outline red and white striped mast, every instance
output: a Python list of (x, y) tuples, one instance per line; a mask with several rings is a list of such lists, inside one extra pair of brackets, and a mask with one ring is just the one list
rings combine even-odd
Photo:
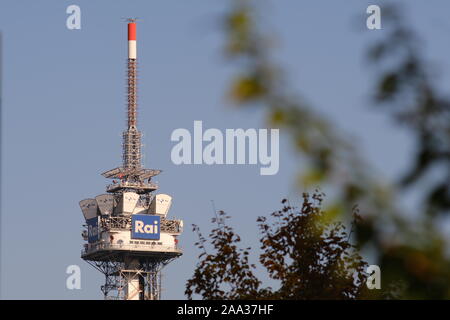
[(136, 60), (137, 56), (136, 41), (136, 26), (135, 19), (130, 19), (127, 21), (132, 21), (128, 23), (128, 58)]

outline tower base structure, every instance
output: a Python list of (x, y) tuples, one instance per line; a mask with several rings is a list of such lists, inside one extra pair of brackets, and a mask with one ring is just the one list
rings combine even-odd
[(103, 292), (105, 300), (159, 300), (161, 297), (161, 272), (162, 268), (172, 261), (176, 257), (160, 257), (156, 258), (148, 257), (141, 257), (137, 258), (126, 255), (123, 261), (111, 261), (106, 260), (102, 261), (86, 261), (91, 265), (104, 274), (105, 278), (105, 284), (101, 286), (101, 291)]

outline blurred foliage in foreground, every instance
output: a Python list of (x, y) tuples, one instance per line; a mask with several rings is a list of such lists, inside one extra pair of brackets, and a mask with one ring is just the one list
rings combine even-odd
[[(369, 249), (374, 260), (370, 262), (381, 267), (382, 290), (371, 290), (371, 298), (391, 297), (388, 291), (393, 285), (398, 291), (398, 298), (425, 299), (450, 299), (450, 264), (448, 243), (438, 225), (449, 216), (450, 204), (450, 101), (438, 91), (429, 74), (429, 67), (424, 59), (417, 36), (404, 22), (394, 6), (382, 7), (383, 32), (386, 36), (369, 50), (368, 55), (371, 62), (379, 71), (374, 82), (376, 90), (375, 101), (398, 121), (409, 129), (417, 145), (417, 153), (411, 155), (414, 164), (401, 182), (388, 184), (380, 181), (368, 164), (362, 160), (358, 150), (344, 133), (300, 98), (291, 94), (286, 84), (281, 67), (274, 62), (271, 56), (270, 40), (265, 34), (264, 26), (257, 14), (258, 1), (235, 0), (225, 20), (227, 57), (239, 67), (239, 73), (233, 81), (229, 91), (231, 99), (239, 106), (251, 106), (265, 109), (269, 125), (279, 128), (292, 139), (292, 143), (302, 161), (298, 181), (301, 189), (319, 186), (330, 186), (335, 193), (333, 211), (338, 210), (342, 218), (357, 204), (363, 217), (359, 223), (354, 224), (354, 239), (361, 250)], [(327, 290), (318, 292), (316, 287), (297, 287), (298, 283), (289, 281), (289, 273), (279, 278), (281, 285), (280, 291), (258, 291), (260, 283), (252, 275), (247, 255), (239, 256), (234, 246), (238, 240), (221, 219), (219, 226), (211, 235), (219, 238), (213, 238), (213, 245), (219, 250), (216, 255), (202, 256), (194, 276), (187, 285), (204, 298), (243, 298), (266, 294), (278, 298), (290, 297), (289, 292), (298, 292), (297, 298), (328, 298)], [(419, 183), (421, 179), (432, 171), (440, 173), (434, 181), (415, 190), (423, 200), (416, 216), (410, 217), (397, 205), (404, 189)], [(221, 228), (228, 232), (230, 253), (219, 247)], [(272, 251), (272, 270), (283, 267), (283, 260), (276, 259), (280, 251)], [(236, 267), (218, 275), (213, 273), (226, 266), (222, 259), (230, 254), (228, 262)], [(235, 287), (226, 292), (218, 289), (222, 283), (242, 286), (242, 290)], [(338, 278), (330, 277), (328, 286), (339, 286)], [(304, 255), (308, 247), (294, 247), (298, 255)], [(233, 277), (248, 279), (249, 283), (236, 282)], [(350, 298), (362, 297), (356, 294), (340, 296)], [(186, 292), (190, 298), (193, 293), (189, 288)], [(277, 272), (268, 270), (271, 277)]]
[(311, 196), (304, 194), (301, 210), (289, 206), (287, 200), (283, 200), (284, 208), (271, 214), (275, 222), (269, 223), (266, 217), (258, 217), (259, 226), (262, 236), (260, 240), (262, 252), (259, 257), (259, 261), (265, 268), (270, 278), (280, 281), (280, 287), (275, 290), (269, 287), (261, 288), (262, 282), (252, 273), (256, 266), (249, 263), (249, 248), (238, 249), (240, 238), (226, 222), (227, 217), (222, 210), (213, 220), (217, 225), (208, 236), (211, 241), (212, 248), (208, 248), (208, 241), (200, 232), (198, 227), (194, 225), (194, 231), (198, 233), (200, 241), (196, 244), (202, 252), (199, 257), (200, 262), (192, 279), (188, 281), (185, 292), (189, 299), (195, 294), (199, 294), (205, 299), (355, 299), (366, 293), (367, 265), (358, 254), (356, 248), (348, 242), (348, 236), (342, 223), (330, 221), (321, 208), (323, 195), (317, 192)]

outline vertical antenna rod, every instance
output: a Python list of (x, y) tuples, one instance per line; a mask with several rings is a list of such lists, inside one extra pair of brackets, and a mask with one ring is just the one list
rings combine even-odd
[(141, 169), (141, 134), (137, 128), (137, 63), (136, 28), (135, 19), (129, 19), (128, 28), (128, 39), (127, 82), (128, 87), (127, 90), (127, 130), (123, 132), (123, 167), (126, 169)]

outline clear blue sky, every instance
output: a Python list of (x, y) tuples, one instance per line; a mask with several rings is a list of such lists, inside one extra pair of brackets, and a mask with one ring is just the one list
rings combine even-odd
[[(282, 132), (280, 171), (276, 176), (259, 176), (259, 166), (174, 166), (170, 160), (171, 132), (178, 127), (192, 130), (193, 120), (202, 120), (206, 128), (260, 128), (264, 126), (263, 114), (251, 110), (236, 110), (225, 99), (225, 88), (234, 72), (222, 54), (223, 34), (218, 20), (227, 8), (227, 1), (105, 1), (72, 0), (68, 1), (4, 1), (0, 2), (0, 29), (4, 35), (3, 66), (2, 155), (1, 298), (55, 299), (102, 299), (100, 288), (104, 277), (80, 258), (82, 215), (77, 202), (102, 193), (107, 182), (99, 173), (121, 164), (121, 133), (125, 125), (125, 95), (126, 27), (122, 17), (140, 17), (138, 32), (140, 129), (145, 132), (145, 166), (165, 170), (158, 178), (161, 191), (175, 197), (170, 215), (184, 219), (186, 227), (180, 241), (185, 254), (163, 270), (163, 299), (184, 298), (184, 286), (194, 269), (198, 253), (193, 244), (196, 239), (189, 226), (194, 222), (207, 231), (212, 213), (211, 201), (234, 217), (232, 223), (245, 239), (245, 244), (258, 249), (256, 217), (278, 209), (281, 198), (296, 196), (292, 175), (298, 168)], [(370, 107), (369, 99), (372, 74), (364, 58), (364, 51), (369, 43), (386, 31), (365, 30), (365, 10), (369, 4), (381, 4), (392, 1), (332, 0), (285, 0), (267, 2), (263, 7), (263, 16), (279, 37), (277, 59), (288, 69), (290, 85), (304, 95), (316, 108), (353, 136), (366, 157), (379, 172), (390, 179), (398, 177), (406, 167), (414, 147), (406, 132), (399, 128), (382, 113)], [(424, 40), (424, 48), (428, 57), (439, 63), (438, 72), (449, 74), (449, 1), (407, 1), (407, 17)], [(82, 270), (82, 289), (69, 291), (65, 288), (66, 266), (78, 264)], [(66, 29), (66, 7), (72, 4), (80, 5), (82, 14), (82, 30)], [(448, 87), (449, 77), (440, 79)]]

